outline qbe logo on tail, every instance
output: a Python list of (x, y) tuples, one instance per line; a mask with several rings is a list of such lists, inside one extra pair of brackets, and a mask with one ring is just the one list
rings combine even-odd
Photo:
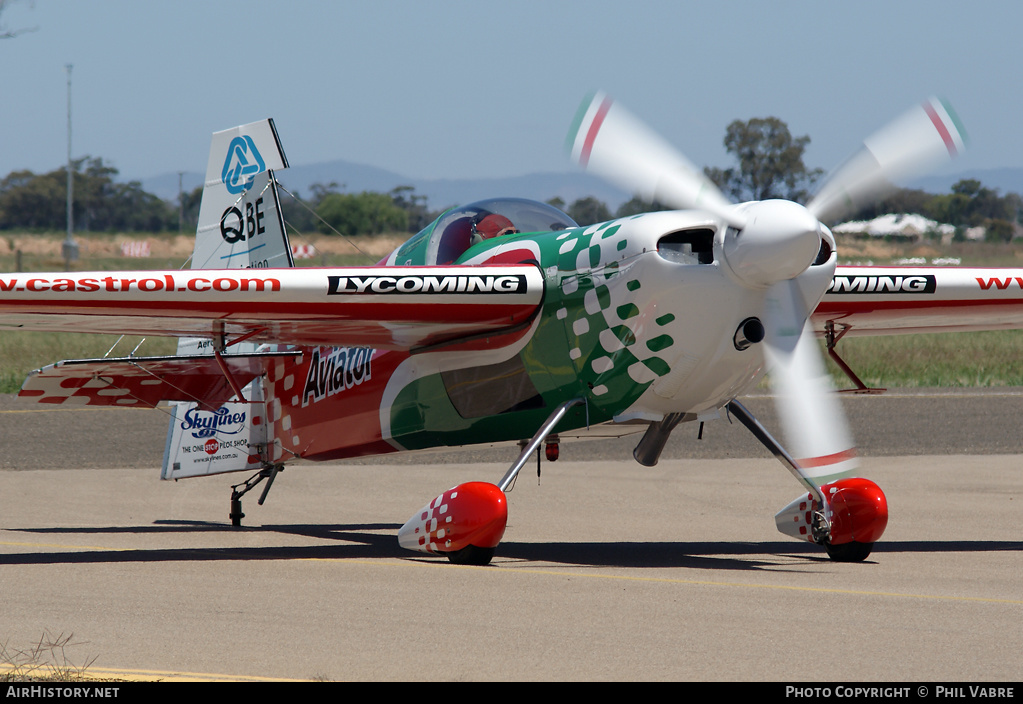
[(227, 190), (234, 195), (239, 195), (252, 186), (255, 175), (265, 170), (265, 163), (252, 138), (247, 135), (235, 136), (230, 143), (221, 176)]

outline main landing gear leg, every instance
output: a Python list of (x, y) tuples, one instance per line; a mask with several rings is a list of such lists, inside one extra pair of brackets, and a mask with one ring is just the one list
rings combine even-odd
[(241, 527), (241, 520), (245, 515), (242, 511), (241, 498), (264, 480), (268, 480), (258, 501), (258, 505), (262, 505), (278, 473), (284, 470), (284, 464), (268, 464), (243, 483), (232, 486), (231, 505), (229, 516), (233, 527)]
[[(483, 482), (466, 482), (444, 492), (414, 514), (399, 530), (398, 541), (402, 548), (424, 553), (446, 555), (452, 563), (464, 565), (485, 565), (489, 563), (504, 534), (507, 521), (507, 503), (506, 492), (510, 491), (520, 470), (551, 434), (554, 428), (571, 407), (585, 403), (585, 398), (577, 398), (559, 405), (529, 441), (523, 444), (519, 457), (506, 473), (499, 485)], [(547, 451), (548, 460), (553, 461), (555, 453), (552, 442)]]
[(742, 423), (804, 486), (815, 499), (809, 529), (811, 541), (819, 545), (828, 545), (831, 527), (824, 513), (825, 499), (817, 485), (804, 474), (795, 460), (742, 403), (733, 399), (727, 406), (728, 411)]
[(585, 398), (576, 398), (559, 405), (552, 413), (531, 439), (523, 445), (519, 456), (503, 477), (498, 486), (503, 492), (508, 492), (516, 479), (517, 475), (533, 452), (537, 450), (553, 429), (571, 407), (585, 403)]
[[(505, 474), (498, 486), (503, 494), (510, 491), (518, 474), (534, 451), (537, 452), (537, 470), (539, 478), (540, 464), (539, 446), (549, 437), (554, 427), (573, 406), (585, 403), (585, 399), (577, 398), (564, 403), (558, 406), (528, 442), (521, 443), (522, 447), (518, 458)], [(497, 547), (483, 548), (470, 544), (461, 549), (447, 554), (449, 561), (455, 564), (483, 566), (489, 564)], [(559, 452), (557, 442), (546, 447), (546, 454), (549, 461), (555, 461)]]
[[(733, 399), (727, 406), (728, 411), (742, 423), (808, 490), (815, 498), (820, 506), (824, 506), (826, 502), (815, 482), (804, 474), (796, 461), (785, 449), (764, 427), (743, 404)], [(814, 542), (822, 542), (828, 538), (829, 527), (823, 515), (813, 517), (815, 531)]]
[(869, 556), (875, 542), (884, 532), (888, 519), (887, 501), (883, 493), (876, 484), (862, 477), (848, 477), (817, 486), (816, 481), (805, 473), (791, 456), (740, 402), (733, 400), (727, 406), (729, 411), (745, 426), (781, 461), (809, 492), (796, 499), (775, 516), (780, 532), (798, 539), (806, 539), (825, 548), (831, 560), (839, 562), (861, 562)]

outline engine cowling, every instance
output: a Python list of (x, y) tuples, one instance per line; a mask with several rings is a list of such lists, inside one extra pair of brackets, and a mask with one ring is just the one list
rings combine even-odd
[(494, 484), (483, 482), (467, 482), (445, 491), (417, 512), (403, 525), (398, 534), (399, 545), (406, 549), (433, 554), (454, 553), (470, 546), (487, 549), (496, 547), (502, 538), (507, 524), (507, 500), (503, 491)]

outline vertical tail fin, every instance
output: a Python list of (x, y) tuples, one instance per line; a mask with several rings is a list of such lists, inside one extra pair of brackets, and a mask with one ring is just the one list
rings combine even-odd
[(288, 164), (272, 120), (268, 119), (213, 134), (200, 210), (196, 242), (191, 264), (191, 269), (290, 267), (294, 264), (280, 209), (274, 171), (287, 168)]
[[(288, 164), (272, 120), (268, 119), (213, 134), (191, 265), (191, 269), (294, 267), (290, 245), (284, 226), (273, 171), (287, 168)], [(166, 444), (161, 478), (168, 479), (259, 469), (266, 454), (269, 427), (261, 379), (257, 378), (243, 390), (246, 402), (230, 402), (212, 412), (201, 410), (196, 403), (174, 402)], [(211, 354), (215, 341), (183, 337), (178, 344), (178, 355)], [(254, 351), (255, 345), (243, 343), (232, 347), (233, 352)]]

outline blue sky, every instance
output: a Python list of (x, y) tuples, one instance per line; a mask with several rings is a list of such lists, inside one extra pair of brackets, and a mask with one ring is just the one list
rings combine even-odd
[(602, 87), (654, 127), (699, 165), (730, 166), (721, 141), (729, 121), (774, 115), (786, 121), (795, 135), (810, 135), (807, 165), (829, 170), (850, 154), (869, 133), (931, 93), (950, 99), (970, 135), (970, 151), (948, 170), (1023, 166), (1019, 31), (1023, 24), (1023, 2), (890, 2), (685, 2), (680, 0), (503, 2), (184, 0), (14, 0), (0, 15), (6, 29), (39, 28), (0, 43), (0, 177), (15, 169), (51, 170), (66, 161), (66, 63), (73, 63), (73, 156), (103, 156), (127, 178), (143, 178), (174, 171), (204, 171), (211, 131), (272, 116), (293, 165), (341, 158), (424, 178), (495, 177), (571, 169), (562, 145), (572, 117), (584, 94)]

